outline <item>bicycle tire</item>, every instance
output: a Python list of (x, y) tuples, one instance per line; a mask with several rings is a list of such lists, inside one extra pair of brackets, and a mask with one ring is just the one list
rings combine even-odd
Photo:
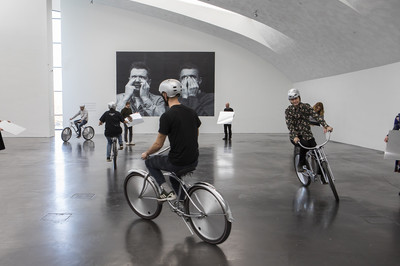
[(155, 219), (161, 213), (162, 207), (162, 203), (156, 200), (158, 193), (154, 183), (147, 180), (146, 183), (146, 187), (142, 196), (154, 198), (153, 199), (145, 198), (138, 198), (141, 192), (145, 181), (145, 177), (141, 174), (136, 172), (132, 172), (125, 178), (124, 185), (124, 193), (127, 200), (128, 204), (135, 214), (144, 219), (149, 220)]
[(323, 163), (322, 161), (322, 166), (323, 170), (327, 177), (329, 184), (330, 187), (333, 193), (336, 200), (337, 201), (339, 201), (339, 197), (331, 175), (331, 171), (330, 173), (328, 165), (326, 161), (324, 161)]
[(94, 132), (94, 131), (93, 127), (89, 126), (85, 127), (82, 133), (83, 137), (85, 140), (89, 140), (93, 138), (95, 133)]
[(117, 159), (118, 153), (117, 144), (115, 140), (114, 139), (112, 143), (113, 159), (113, 165), (115, 171), (117, 168)]
[(72, 135), (72, 131), (71, 128), (67, 127), (63, 129), (61, 133), (61, 137), (64, 142), (66, 142), (70, 139)]
[(296, 175), (301, 184), (305, 187), (309, 186), (311, 182), (311, 178), (303, 172), (298, 172), (297, 167), (300, 157), (300, 155), (299, 154), (295, 154), (294, 157), (294, 169), (296, 173)]
[[(190, 215), (188, 218), (193, 229), (202, 240), (211, 244), (219, 244), (224, 242), (230, 235), (232, 223), (227, 219), (227, 215), (222, 203), (214, 194), (211, 190), (204, 187), (193, 185), (188, 192), (190, 199), (186, 197), (184, 204), (186, 213)], [(192, 217), (192, 215), (200, 214), (195, 205), (201, 209), (201, 211), (205, 213), (205, 217)]]

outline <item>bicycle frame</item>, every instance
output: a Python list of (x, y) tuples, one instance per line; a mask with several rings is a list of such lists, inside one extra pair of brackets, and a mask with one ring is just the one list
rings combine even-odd
[[(70, 121), (70, 128), (72, 128), (76, 134), (78, 134), (78, 130), (74, 122), (75, 121)], [(86, 127), (86, 125), (83, 125), (81, 128), (82, 132), (83, 132)]]
[[(330, 139), (330, 133), (327, 140), (323, 143), (314, 147), (308, 147), (304, 146), (299, 142), (298, 142), (301, 147), (310, 151), (307, 152), (307, 156), (311, 156), (311, 159), (314, 159), (318, 164), (319, 169), (320, 169), (325, 182), (328, 183), (327, 174), (323, 168), (322, 166), (322, 162), (327, 162), (327, 164), (328, 170), (332, 178), (332, 180), (335, 180), (328, 161), (326, 154), (324, 150), (324, 145), (328, 143)], [(307, 174), (311, 177), (312, 177), (314, 182), (315, 182), (317, 174), (315, 172), (313, 168), (312, 170), (312, 166), (309, 166), (310, 169), (306, 169)]]
[[(216, 192), (215, 187), (210, 184), (206, 182), (197, 182), (192, 185), (186, 182), (185, 182), (183, 178), (179, 178), (175, 173), (169, 172), (163, 172), (164, 176), (169, 176), (175, 179), (179, 183), (180, 187), (178, 195), (176, 200), (172, 201), (167, 201), (171, 211), (175, 213), (182, 218), (192, 235), (194, 233), (192, 229), (185, 219), (189, 217), (194, 218), (202, 218), (207, 216), (195, 202), (191, 198), (188, 192), (191, 187), (196, 186), (206, 188), (219, 200), (225, 213), (226, 214), (220, 214), (226, 216), (229, 222), (233, 222), (233, 216), (229, 206), (219, 193)], [(127, 173), (131, 173), (135, 172), (144, 176), (144, 183), (141, 191), (138, 198), (153, 200), (159, 201), (157, 197), (142, 196), (144, 193), (149, 185), (149, 184), (157, 189), (158, 194), (161, 194), (161, 188), (150, 174), (143, 170), (132, 170)], [(198, 212), (198, 214), (187, 214), (180, 208), (179, 203), (179, 199), (182, 193), (185, 193), (185, 198), (189, 199)], [(190, 172), (181, 177), (187, 176), (186, 175), (192, 173)], [(189, 189), (184, 188), (188, 187)]]

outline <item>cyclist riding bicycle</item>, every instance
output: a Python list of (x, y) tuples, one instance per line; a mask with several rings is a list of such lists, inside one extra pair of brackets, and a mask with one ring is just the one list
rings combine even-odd
[(110, 156), (111, 154), (112, 138), (117, 136), (120, 147), (119, 149), (121, 150), (123, 149), (122, 134), (121, 136), (122, 130), (122, 129), (120, 125), (121, 122), (124, 123), (124, 120), (120, 112), (119, 112), (115, 110), (116, 106), (115, 102), (109, 102), (108, 105), (109, 111), (106, 111), (101, 117), (99, 122), (99, 126), (105, 123), (105, 130), (104, 134), (108, 142), (107, 144), (107, 148), (106, 153), (108, 163), (109, 162), (111, 162)]
[[(329, 126), (321, 116), (317, 114), (311, 106), (307, 103), (302, 103), (299, 90), (293, 88), (288, 91), (288, 98), (291, 104), (285, 111), (285, 118), (287, 126), (290, 132), (290, 141), (297, 147), (299, 141), (304, 146), (309, 147), (313, 147), (317, 145), (311, 131), (309, 118), (312, 117), (317, 122), (324, 127), (324, 132), (333, 131), (333, 128)], [(306, 156), (307, 150), (299, 146), (300, 150), (300, 155), (299, 162), (297, 166), (297, 172), (303, 172), (304, 170), (303, 166), (306, 165)]]
[[(161, 170), (172, 172), (176, 172), (186, 168), (194, 168), (197, 166), (199, 153), (198, 148), (198, 139), (199, 129), (201, 122), (195, 111), (181, 104), (178, 99), (181, 94), (182, 88), (181, 84), (178, 80), (172, 79), (167, 79), (162, 82), (159, 87), (159, 91), (164, 99), (165, 103), (170, 109), (161, 115), (159, 125), (158, 135), (155, 141), (149, 149), (141, 154), (141, 158), (143, 159), (151, 175), (162, 188), (162, 192), (159, 199), (161, 201), (176, 199), (176, 194), (179, 189), (179, 183), (175, 179), (170, 178), (173, 190), (166, 181), (164, 176)], [(170, 151), (168, 155), (160, 154), (150, 157), (148, 156), (160, 150), (163, 146), (167, 135), (170, 143)]]
[(77, 114), (76, 114), (69, 120), (72, 120), (79, 115), (81, 116), (81, 118), (74, 121), (74, 123), (77, 128), (78, 133), (77, 138), (80, 138), (81, 136), (81, 127), (87, 123), (88, 121), (88, 112), (85, 108), (85, 105), (81, 104), (83, 105), (80, 105), (80, 109)]

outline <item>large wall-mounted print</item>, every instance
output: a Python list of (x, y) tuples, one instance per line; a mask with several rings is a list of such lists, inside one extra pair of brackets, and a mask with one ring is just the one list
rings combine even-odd
[(215, 52), (116, 52), (117, 98), (117, 110), (121, 110), (128, 102), (133, 112), (138, 112), (143, 116), (159, 116), (167, 110), (165, 103), (158, 90), (160, 83), (164, 80), (169, 78), (180, 80), (182, 87), (182, 93), (179, 99), (180, 102), (196, 111), (199, 116), (214, 116), (214, 103), (215, 59)]

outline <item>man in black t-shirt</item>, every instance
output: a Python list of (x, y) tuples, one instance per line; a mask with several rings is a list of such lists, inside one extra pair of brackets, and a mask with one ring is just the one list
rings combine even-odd
[(106, 154), (108, 163), (109, 162), (111, 162), (110, 156), (111, 154), (112, 138), (114, 137), (118, 137), (118, 140), (120, 147), (119, 149), (122, 150), (123, 148), (122, 135), (121, 136), (122, 130), (122, 129), (120, 125), (121, 122), (124, 123), (124, 120), (120, 112), (119, 112), (115, 110), (116, 106), (116, 105), (113, 101), (108, 104), (109, 111), (106, 111), (101, 117), (99, 122), (99, 126), (105, 123), (105, 130), (104, 134), (108, 142), (107, 145), (107, 150)]
[[(171, 177), (170, 179), (173, 189), (169, 185), (166, 181), (164, 176), (161, 170), (172, 172), (176, 172), (186, 168), (194, 168), (197, 166), (199, 153), (198, 148), (198, 139), (199, 129), (201, 122), (195, 111), (181, 104), (178, 99), (181, 93), (182, 89), (181, 83), (177, 80), (169, 79), (162, 82), (158, 88), (164, 100), (169, 107), (168, 111), (161, 115), (158, 135), (154, 143), (146, 152), (142, 153), (141, 158), (145, 160), (146, 165), (150, 173), (155, 179), (157, 183), (161, 186), (162, 190), (159, 201), (174, 200), (179, 187), (179, 183)], [(170, 151), (168, 155), (157, 155), (149, 158), (149, 156), (162, 148), (167, 135), (170, 143)]]

